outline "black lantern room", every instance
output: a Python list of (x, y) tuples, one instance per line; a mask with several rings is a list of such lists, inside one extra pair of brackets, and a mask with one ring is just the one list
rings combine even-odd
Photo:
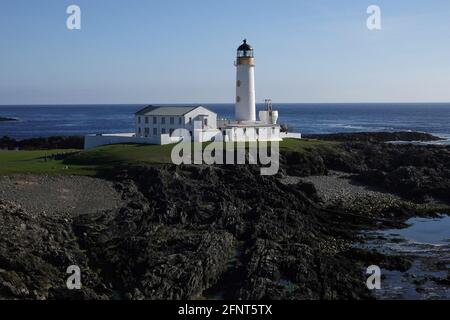
[(253, 58), (254, 56), (254, 52), (252, 47), (248, 44), (246, 39), (244, 39), (243, 42), (243, 44), (238, 47), (237, 52), (237, 57), (248, 57)]

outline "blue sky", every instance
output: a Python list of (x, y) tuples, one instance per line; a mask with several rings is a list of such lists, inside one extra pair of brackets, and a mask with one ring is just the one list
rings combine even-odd
[[(259, 102), (269, 97), (278, 102), (450, 102), (450, 0), (308, 0), (245, 0), (71, 0), (1, 0), (0, 5), (0, 104), (155, 103), (195, 103), (234, 102), (235, 70), (233, 64), (236, 48), (244, 37), (254, 46), (257, 60), (256, 73), (257, 98)], [(80, 5), (82, 12), (82, 30), (69, 32), (66, 27), (66, 7), (72, 4)], [(369, 31), (366, 27), (367, 7), (372, 4), (380, 6), (382, 11), (382, 31)]]

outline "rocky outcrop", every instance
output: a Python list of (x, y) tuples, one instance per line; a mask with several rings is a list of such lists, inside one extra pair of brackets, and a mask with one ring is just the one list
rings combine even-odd
[(84, 149), (84, 137), (72, 136), (67, 137), (63, 136), (55, 136), (53, 137), (48, 137), (36, 138), (20, 140), (13, 139), (9, 137), (4, 137), (0, 138), (0, 149), (8, 149), (12, 150), (16, 149), (25, 150), (39, 150), (62, 149)]
[[(357, 180), (370, 185), (377, 186), (420, 202), (435, 199), (446, 202), (450, 202), (450, 148), (441, 146), (396, 145), (380, 143), (348, 143), (343, 146), (345, 156), (352, 155), (352, 160), (347, 163), (346, 172), (358, 173)], [(343, 165), (327, 160), (327, 164), (331, 167), (343, 169)]]
[[(311, 186), (303, 184), (287, 186), (279, 182), (277, 178), (259, 176), (259, 169), (248, 166), (227, 166), (219, 167), (197, 166), (162, 166), (118, 169), (110, 178), (114, 178), (126, 204), (120, 209), (103, 211), (74, 217), (54, 212), (50, 215), (33, 216), (9, 203), (0, 207), (1, 237), (7, 240), (0, 243), (0, 298), (51, 299), (81, 298), (86, 299), (190, 299), (200, 296), (227, 278), (239, 283), (233, 286), (225, 284), (219, 288), (230, 298), (255, 299), (281, 298), (294, 299), (326, 298), (331, 299), (368, 297), (369, 293), (364, 288), (360, 271), (351, 261), (340, 258), (348, 249), (342, 237), (343, 232), (349, 237), (355, 236), (353, 230), (336, 229), (332, 216), (318, 208), (309, 196), (315, 193)], [(79, 265), (82, 271), (83, 291), (68, 291), (65, 285), (65, 270), (70, 265)], [(231, 261), (239, 260), (239, 268), (230, 267)]]
[[(320, 202), (314, 185), (306, 182), (282, 184), (284, 173), (301, 176), (326, 173), (337, 169), (352, 173), (363, 181), (415, 197), (419, 194), (445, 199), (448, 190), (450, 156), (448, 148), (388, 144), (376, 142), (359, 141), (337, 144), (333, 151), (292, 152), (282, 154), (280, 176), (262, 176), (256, 166), (176, 166), (172, 165), (121, 167), (103, 172), (105, 178), (113, 181), (122, 198), (120, 207), (77, 215), (60, 212), (43, 213), (29, 212), (13, 203), (0, 201), (0, 285), (0, 298), (13, 299), (189, 299), (200, 297), (215, 297), (241, 299), (359, 299), (372, 297), (365, 285), (363, 269), (369, 263), (376, 263), (383, 268), (408, 268), (408, 261), (355, 249), (351, 246), (361, 230), (377, 228), (392, 222), (399, 216), (402, 221), (415, 213), (402, 207), (381, 211), (383, 220), (375, 214), (364, 216), (364, 208), (352, 211), (344, 208), (331, 208)], [(66, 268), (75, 264), (81, 267), (83, 290), (71, 291), (66, 288)]]
[[(95, 272), (91, 270), (88, 259), (79, 246), (76, 237), (73, 232), (70, 217), (56, 213), (38, 215), (29, 213), (12, 203), (0, 201), (0, 253), (0, 299), (46, 299), (66, 297), (74, 297), (86, 299), (98, 299), (107, 298), (106, 291)], [(83, 278), (84, 290), (70, 293), (65, 286), (67, 276), (66, 271), (70, 265), (78, 265), (83, 271)]]
[(350, 142), (348, 141), (359, 142), (378, 142), (401, 141), (438, 141), (443, 139), (432, 135), (427, 133), (417, 132), (412, 132), (407, 131), (403, 132), (371, 132), (349, 133), (321, 134), (309, 134), (303, 135), (304, 138), (326, 140), (331, 141)]
[[(450, 147), (434, 145), (400, 144), (385, 143), (385, 141), (403, 140), (408, 141), (430, 141), (440, 139), (429, 134), (410, 132), (400, 133), (362, 133), (323, 135), (313, 136), (319, 139), (341, 141), (346, 141), (336, 145), (333, 152), (321, 152), (320, 158), (316, 158), (316, 166), (325, 169), (319, 171), (333, 170), (356, 174), (359, 181), (369, 185), (379, 187), (420, 202), (431, 200), (437, 200), (450, 203)], [(304, 159), (296, 159), (290, 163), (282, 162), (293, 168), (304, 163)], [(292, 174), (300, 176), (304, 173), (299, 170), (286, 169)], [(314, 174), (312, 169), (305, 172)], [(312, 167), (309, 163), (305, 168)]]

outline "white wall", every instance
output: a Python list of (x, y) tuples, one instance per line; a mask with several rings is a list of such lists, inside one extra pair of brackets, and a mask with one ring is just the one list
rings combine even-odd
[[(163, 134), (163, 130), (165, 130), (165, 134), (169, 134), (171, 130), (174, 130), (182, 128), (193, 132), (195, 121), (203, 121), (205, 117), (208, 119), (208, 125), (203, 127), (206, 129), (216, 129), (217, 125), (217, 115), (213, 112), (203, 107), (199, 107), (182, 116), (138, 116), (135, 117), (136, 135), (141, 137), (145, 137), (145, 129), (147, 128), (149, 133), (148, 137), (155, 137), (154, 130), (156, 128), (156, 136)], [(165, 119), (165, 124), (161, 123), (163, 118)], [(169, 121), (173, 117), (173, 124)], [(156, 125), (154, 122), (153, 118), (156, 118)], [(142, 120), (138, 122), (138, 117)], [(148, 123), (146, 123), (146, 118), (148, 118)], [(139, 134), (139, 127), (141, 131)]]
[[(146, 127), (148, 130), (148, 137), (158, 136), (162, 134), (169, 134), (171, 129), (174, 130), (179, 128), (183, 128), (185, 120), (183, 116), (137, 116), (135, 117), (136, 131), (136, 135), (144, 137)], [(139, 135), (139, 128), (142, 129)], [(139, 124), (138, 117), (141, 119)], [(154, 118), (157, 121), (154, 124)], [(153, 132), (156, 128), (156, 134)], [(171, 123), (171, 119), (173, 119), (173, 123)], [(163, 118), (165, 123), (163, 125)], [(147, 118), (148, 124), (146, 121)], [(165, 133), (162, 131), (165, 130)]]
[(298, 139), (302, 139), (302, 134), (300, 133), (287, 133), (283, 132), (279, 134), (282, 139), (289, 138)]
[(231, 127), (226, 129), (227, 135), (227, 141), (243, 142), (244, 141), (254, 141), (257, 139), (260, 141), (281, 141), (280, 132), (280, 126), (271, 127), (273, 126), (267, 127)]
[(143, 137), (137, 137), (132, 134), (117, 134), (115, 135), (89, 135), (85, 136), (84, 147), (86, 150), (105, 145), (120, 144), (132, 143), (139, 144), (164, 145), (180, 142), (180, 138), (171, 138), (168, 134), (145, 138)]
[[(202, 119), (201, 115), (207, 115), (208, 120), (208, 124), (207, 126), (203, 126), (204, 129), (216, 129), (217, 127), (217, 114), (203, 107), (198, 107), (185, 115), (185, 126), (184, 128), (190, 131), (194, 130), (194, 122), (197, 121), (201, 121)], [(190, 123), (189, 119), (192, 119), (191, 123)]]

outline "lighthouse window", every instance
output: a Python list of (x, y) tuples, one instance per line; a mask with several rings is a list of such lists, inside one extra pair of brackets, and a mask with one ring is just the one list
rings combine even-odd
[(236, 102), (240, 102), (241, 100), (240, 96), (237, 96), (236, 98)]
[(241, 81), (239, 80), (237, 80), (237, 87), (240, 87), (241, 85)]

